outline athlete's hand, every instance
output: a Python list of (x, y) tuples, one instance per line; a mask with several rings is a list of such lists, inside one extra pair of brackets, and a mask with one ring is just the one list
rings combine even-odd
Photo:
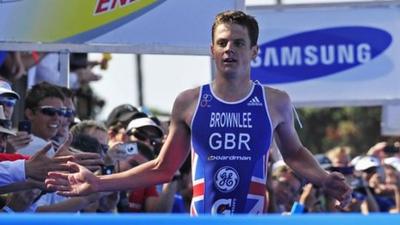
[(352, 190), (350, 186), (346, 183), (346, 180), (342, 173), (332, 172), (327, 177), (323, 183), (323, 188), (325, 193), (331, 196), (337, 200), (338, 202), (337, 207), (338, 207), (342, 208), (347, 206), (351, 201), (352, 197), (351, 196)]
[(96, 192), (97, 188), (96, 189), (99, 179), (94, 174), (84, 167), (72, 162), (68, 162), (67, 164), (70, 168), (71, 173), (53, 172), (49, 172), (46, 180), (45, 181), (46, 187), (51, 190), (57, 191), (57, 194), (64, 196), (84, 196)]

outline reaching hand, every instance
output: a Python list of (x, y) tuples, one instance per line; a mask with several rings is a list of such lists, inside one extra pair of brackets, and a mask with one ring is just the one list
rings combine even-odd
[(88, 195), (92, 193), (96, 192), (97, 188), (98, 178), (94, 174), (84, 167), (72, 162), (68, 162), (68, 165), (73, 173), (49, 172), (48, 177), (45, 181), (46, 187), (51, 190), (57, 191), (57, 194), (65, 196), (81, 196)]
[(70, 147), (73, 137), (71, 133), (70, 133), (67, 139), (59, 148), (56, 154), (55, 153), (55, 157), (64, 156), (71, 156), (71, 157), (70, 161), (78, 163), (78, 164), (83, 166), (94, 172), (95, 171), (100, 169), (103, 164), (104, 166), (104, 162), (99, 154), (95, 153), (76, 151), (72, 151)]
[(339, 202), (337, 206), (341, 208), (343, 208), (347, 206), (351, 201), (352, 197), (351, 196), (352, 190), (348, 184), (347, 185), (345, 177), (340, 173), (334, 172), (333, 172), (328, 175), (323, 184), (324, 192), (329, 195), (336, 199)]
[(46, 155), (51, 148), (51, 143), (49, 143), (36, 153), (28, 160), (25, 161), (25, 173), (27, 178), (31, 178), (39, 181), (43, 181), (46, 177), (48, 172), (56, 170), (59, 171), (65, 171), (69, 169), (66, 163), (71, 160), (72, 160), (72, 156), (62, 156), (58, 157), (50, 158)]

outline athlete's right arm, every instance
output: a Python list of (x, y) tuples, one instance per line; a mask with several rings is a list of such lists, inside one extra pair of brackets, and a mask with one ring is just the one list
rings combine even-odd
[(50, 173), (46, 183), (50, 188), (58, 190), (59, 194), (67, 196), (85, 195), (99, 191), (110, 191), (125, 190), (148, 186), (169, 181), (180, 167), (183, 163), (190, 151), (190, 133), (189, 122), (193, 111), (193, 107), (197, 99), (195, 97), (196, 93), (193, 89), (180, 94), (175, 101), (171, 117), (171, 122), (169, 134), (157, 158), (153, 160), (131, 169), (120, 173), (96, 177), (84, 168), (71, 162), (72, 169), (79, 172), (71, 174)]
[(144, 187), (170, 181), (175, 173), (182, 165), (190, 151), (190, 129), (189, 124), (193, 111), (193, 107), (196, 101), (196, 90), (189, 90), (182, 93), (176, 98), (171, 115), (171, 122), (168, 136), (157, 158), (125, 172), (108, 176), (101, 176), (99, 181), (103, 184), (99, 186), (101, 191), (110, 190), (109, 188), (114, 190), (115, 186), (121, 187), (124, 189), (133, 189), (137, 187)]

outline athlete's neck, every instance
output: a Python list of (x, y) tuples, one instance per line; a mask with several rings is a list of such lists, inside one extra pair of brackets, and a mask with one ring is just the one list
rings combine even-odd
[(220, 79), (216, 79), (211, 83), (211, 87), (212, 89), (214, 94), (218, 96), (220, 98), (226, 101), (237, 101), (241, 99), (242, 99), (248, 95), (252, 88), (253, 83), (252, 81), (248, 79), (244, 80), (237, 80), (239, 79), (231, 80)]

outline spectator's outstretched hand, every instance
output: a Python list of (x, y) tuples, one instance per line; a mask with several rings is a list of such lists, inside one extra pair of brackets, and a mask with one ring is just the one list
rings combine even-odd
[(25, 173), (27, 178), (31, 178), (40, 181), (44, 181), (49, 171), (65, 171), (69, 169), (67, 162), (72, 160), (72, 156), (63, 156), (51, 158), (46, 155), (51, 148), (51, 143), (48, 144), (32, 156), (29, 160), (25, 161)]
[(70, 133), (67, 139), (59, 148), (55, 156), (57, 157), (64, 156), (71, 156), (71, 157), (70, 161), (74, 162), (87, 168), (92, 171), (96, 171), (100, 169), (103, 164), (104, 166), (104, 162), (101, 157), (100, 154), (89, 152), (84, 152), (74, 149), (70, 148), (70, 145), (72, 141), (73, 137), (74, 136)]
[(45, 182), (47, 188), (51, 190), (57, 191), (57, 194), (65, 196), (84, 196), (96, 192), (96, 185), (98, 178), (94, 174), (84, 167), (72, 162), (68, 162), (68, 165), (70, 168), (71, 173), (54, 172), (50, 172)]
[(338, 207), (343, 208), (347, 206), (351, 201), (352, 197), (351, 196), (352, 190), (350, 186), (346, 183), (346, 179), (345, 178), (341, 173), (333, 172), (328, 175), (323, 184), (323, 188), (325, 193), (336, 199), (338, 202)]

